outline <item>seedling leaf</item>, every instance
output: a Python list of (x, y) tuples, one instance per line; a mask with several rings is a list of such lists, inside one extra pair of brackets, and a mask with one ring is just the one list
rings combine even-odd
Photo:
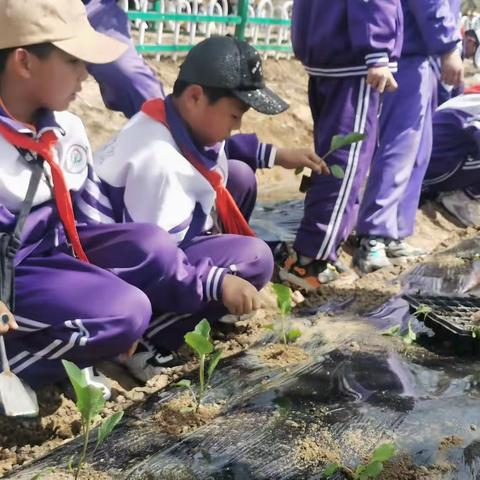
[(331, 139), (330, 149), (328, 153), (332, 153), (334, 151), (346, 146), (356, 143), (365, 139), (365, 134), (356, 132), (352, 132), (344, 136), (342, 135), (336, 135)]
[(413, 344), (416, 341), (417, 337), (416, 333), (412, 330), (411, 323), (409, 320), (408, 324), (408, 328), (406, 333), (402, 335), (402, 338), (403, 342), (409, 345)]
[(77, 395), (77, 399), (76, 404), (83, 418), (88, 422), (92, 421), (101, 411), (105, 405), (105, 401), (103, 397), (103, 393), (101, 389), (97, 387), (91, 385), (87, 385), (79, 390), (79, 395)]
[(387, 330), (381, 333), (381, 335), (386, 336), (397, 336), (400, 332), (400, 325), (396, 325), (394, 326), (393, 326)]
[(430, 313), (432, 312), (432, 308), (429, 306), (424, 304), (420, 304), (415, 310), (413, 314), (416, 318), (420, 317), (425, 317)]
[(274, 283), (272, 286), (276, 295), (277, 299), (277, 305), (280, 310), (281, 315), (284, 316), (290, 312), (292, 307), (291, 298), (291, 292), (289, 288), (282, 284)]
[(323, 477), (326, 478), (330, 477), (331, 476), (337, 472), (340, 468), (339, 465), (332, 463), (328, 464), (327, 464), (323, 472)]
[(268, 324), (266, 325), (263, 326), (264, 329), (274, 331), (274, 324)]
[(179, 381), (175, 384), (175, 386), (183, 388), (191, 388), (191, 381), (187, 379), (183, 379)]
[(474, 338), (475, 339), (480, 338), (480, 328), (478, 327), (472, 327), (471, 334), (472, 338)]
[(202, 319), (194, 328), (194, 332), (202, 336), (206, 339), (210, 339), (210, 334), (211, 328), (209, 323), (206, 319)]
[(287, 341), (290, 343), (294, 343), (302, 334), (302, 332), (298, 329), (292, 329), (287, 332)]
[(194, 332), (188, 332), (184, 337), (187, 344), (196, 352), (198, 356), (210, 354), (213, 350), (213, 344), (201, 334)]
[(343, 168), (336, 164), (330, 166), (330, 171), (333, 176), (339, 179), (343, 179), (345, 175)]
[(95, 449), (104, 441), (113, 430), (123, 417), (124, 413), (123, 411), (119, 411), (106, 418), (100, 426), (98, 430), (97, 439)]
[(365, 469), (360, 478), (364, 478), (367, 479), (372, 478), (376, 478), (379, 476), (383, 469), (383, 465), (381, 461), (373, 461), (366, 465)]
[(211, 357), (210, 360), (207, 372), (207, 382), (208, 382), (216, 368), (223, 353), (223, 349), (219, 349), (214, 352)]
[(384, 443), (374, 450), (371, 458), (371, 462), (384, 462), (392, 458), (395, 454), (396, 449), (394, 444), (390, 443)]
[(75, 392), (76, 398), (78, 398), (82, 388), (86, 387), (86, 380), (81, 370), (75, 364), (71, 362), (66, 360), (61, 360), (64, 367)]

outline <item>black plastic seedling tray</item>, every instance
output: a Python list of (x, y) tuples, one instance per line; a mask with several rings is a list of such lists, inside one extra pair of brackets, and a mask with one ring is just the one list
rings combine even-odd
[(418, 320), (422, 321), (429, 327), (437, 333), (454, 341), (461, 342), (464, 347), (470, 347), (476, 354), (480, 349), (480, 317), (476, 320), (473, 318), (475, 313), (480, 312), (480, 298), (474, 297), (444, 296), (410, 295), (404, 295), (403, 298), (409, 302), (411, 314), (415, 314), (418, 308), (422, 306), (430, 307), (431, 311), (425, 314), (421, 313), (416, 316)]

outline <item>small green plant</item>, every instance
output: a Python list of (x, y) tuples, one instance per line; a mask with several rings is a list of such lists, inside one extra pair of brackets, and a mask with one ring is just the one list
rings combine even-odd
[[(73, 363), (62, 359), (63, 365), (74, 389), (76, 398), (76, 405), (81, 415), (81, 429), (83, 437), (83, 445), (76, 468), (75, 475), (75, 480), (77, 479), (85, 461), (90, 434), (93, 425), (106, 403), (101, 389), (91, 385), (87, 385), (85, 377), (80, 369)], [(123, 410), (115, 413), (103, 420), (98, 429), (97, 438), (94, 450), (105, 440), (119, 422), (123, 416)]]
[[(293, 343), (303, 334), (299, 329), (294, 329), (286, 330), (285, 317), (290, 313), (292, 308), (291, 290), (283, 284), (273, 283), (273, 289), (276, 295), (277, 303), (280, 313), (280, 338), (284, 344)], [(273, 324), (265, 327), (273, 330), (274, 328)]]
[(409, 345), (413, 344), (416, 341), (417, 337), (416, 333), (413, 330), (411, 326), (411, 321), (409, 321), (407, 326), (407, 330), (402, 335), (400, 325), (396, 325), (381, 333), (381, 335), (395, 337), (399, 336), (403, 342)]
[(334, 464), (329, 464), (324, 468), (323, 477), (327, 479), (337, 472), (342, 472), (345, 476), (351, 480), (369, 480), (378, 478), (383, 470), (383, 464), (394, 456), (396, 449), (394, 444), (389, 443), (385, 443), (375, 449), (368, 463), (359, 465), (353, 470), (345, 466)]
[[(209, 323), (205, 318), (198, 323), (193, 331), (185, 334), (184, 338), (187, 345), (192, 349), (199, 359), (199, 391), (197, 396), (192, 387), (190, 380), (184, 379), (177, 382), (176, 386), (188, 389), (192, 396), (194, 403), (194, 409), (197, 413), (201, 404), (210, 382), (212, 376), (220, 360), (223, 350), (215, 350), (210, 336), (211, 328)], [(207, 357), (210, 359), (205, 377), (205, 369)]]
[(429, 314), (432, 312), (432, 308), (427, 305), (423, 304), (420, 304), (415, 310), (413, 313), (413, 315), (417, 318), (424, 318)]
[[(335, 151), (346, 146), (356, 143), (365, 139), (366, 135), (362, 133), (352, 132), (346, 135), (336, 135), (332, 137), (330, 147), (328, 151), (322, 158), (326, 160), (329, 155)], [(335, 164), (330, 166), (330, 170), (332, 175), (337, 178), (343, 178), (345, 173), (342, 167)], [(299, 167), (294, 171), (297, 175), (303, 172), (303, 167)]]
[(480, 327), (474, 326), (471, 329), (471, 337), (475, 339), (480, 338)]
[(407, 344), (410, 345), (417, 341), (417, 336), (415, 332), (413, 330), (411, 326), (411, 321), (408, 321), (407, 330), (404, 334), (401, 335), (402, 341)]

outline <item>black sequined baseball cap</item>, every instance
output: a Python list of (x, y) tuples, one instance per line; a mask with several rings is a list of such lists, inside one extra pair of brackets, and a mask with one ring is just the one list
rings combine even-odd
[(270, 89), (266, 87), (263, 75), (261, 58), (257, 50), (247, 43), (228, 36), (213, 36), (195, 45), (189, 52), (180, 68), (178, 80), (206, 87), (229, 90), (233, 95), (258, 112), (270, 115), (278, 114), (288, 109), (288, 104)]

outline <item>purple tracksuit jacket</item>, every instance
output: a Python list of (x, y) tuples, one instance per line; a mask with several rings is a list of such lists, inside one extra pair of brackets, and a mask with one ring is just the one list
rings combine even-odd
[(314, 123), (314, 140), (316, 153), (323, 155), (328, 151), (331, 139), (336, 134), (346, 134), (353, 131), (366, 133), (365, 140), (350, 147), (338, 150), (328, 157), (328, 163), (341, 166), (346, 173), (343, 179), (313, 175), (310, 189), (306, 195), (304, 215), (294, 245), (296, 251), (311, 258), (334, 261), (339, 245), (350, 232), (354, 221), (359, 192), (367, 174), (376, 143), (377, 118), (379, 106), (379, 95), (366, 84), (366, 76), (369, 68), (387, 66), (395, 73), (402, 44), (403, 19), (400, 0), (296, 0), (293, 5), (292, 24), (292, 39), (294, 52), (309, 74), (309, 102)]
[(295, 54), (308, 70), (323, 72), (325, 76), (335, 76), (339, 77), (364, 74), (369, 66), (384, 66), (398, 58), (401, 46), (402, 13), (397, 0), (372, 0), (368, 2), (357, 0), (296, 0), (293, 5), (292, 22), (292, 41)]

